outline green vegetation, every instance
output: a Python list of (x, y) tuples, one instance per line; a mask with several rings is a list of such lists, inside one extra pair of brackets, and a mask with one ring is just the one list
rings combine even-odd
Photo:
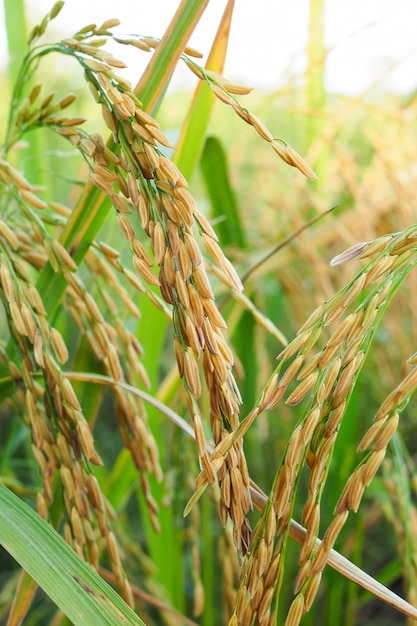
[[(331, 95), (324, 90), (323, 1), (311, 1), (309, 59), (304, 87), (292, 84), (263, 97), (222, 77), (234, 2), (228, 2), (205, 68), (187, 42), (205, 10), (205, 0), (184, 0), (161, 41), (150, 37), (118, 35), (118, 19), (88, 25), (56, 42), (53, 29), (64, 3), (58, 1), (26, 40), (24, 2), (4, 1), (11, 61), (3, 97), (4, 139), (0, 151), (0, 624), (47, 624), (264, 625), (399, 624), (417, 616), (417, 590), (415, 408), (410, 400), (417, 386), (416, 309), (417, 220), (415, 213), (415, 102), (383, 94), (355, 99)], [(127, 45), (152, 56), (134, 88), (120, 74)], [(184, 63), (199, 81), (193, 97), (168, 91), (176, 64)], [(56, 74), (56, 58), (70, 62), (72, 72)], [(73, 95), (69, 75), (85, 80)], [(110, 41), (119, 45), (120, 59), (107, 52)]]

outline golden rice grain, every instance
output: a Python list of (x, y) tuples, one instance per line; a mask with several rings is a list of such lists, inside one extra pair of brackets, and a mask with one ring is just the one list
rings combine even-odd
[(329, 554), (348, 517), (350, 511), (345, 511), (334, 518), (326, 531), (320, 546), (320, 550), (327, 552)]
[(277, 386), (278, 378), (278, 373), (274, 373), (267, 385), (264, 391), (262, 400), (260, 406), (260, 411), (271, 408), (270, 406), (270, 402), (275, 391)]
[(365, 468), (363, 475), (363, 481), (365, 486), (369, 486), (383, 461), (385, 456), (386, 448), (382, 448), (371, 455), (369, 459), (364, 466)]
[(302, 565), (309, 559), (314, 548), (318, 533), (319, 529), (320, 515), (320, 505), (316, 502), (312, 508), (308, 519), (308, 523), (306, 535), (305, 535), (299, 558), (300, 565)]
[(359, 453), (364, 451), (370, 447), (373, 442), (377, 437), (381, 431), (384, 425), (379, 419), (378, 421), (373, 423), (368, 430), (364, 435), (359, 443), (356, 451)]
[(304, 596), (304, 612), (309, 611), (315, 598), (321, 581), (322, 574), (323, 573), (319, 572), (313, 576), (313, 577), (310, 581), (306, 589)]
[(367, 273), (362, 273), (353, 283), (349, 289), (347, 290), (343, 300), (343, 306), (346, 308), (352, 303), (365, 288), (365, 284), (367, 283)]
[(48, 515), (48, 509), (46, 501), (43, 495), (39, 492), (38, 492), (36, 496), (36, 509), (38, 514), (46, 521), (48, 521), (49, 516)]
[(162, 224), (159, 222), (157, 222), (154, 228), (152, 237), (153, 249), (155, 261), (158, 265), (162, 263), (164, 259), (166, 248), (166, 244), (165, 233)]
[[(262, 578), (258, 578), (258, 583), (250, 600), (250, 605), (247, 605), (252, 608), (251, 615), (253, 611), (257, 611), (258, 609), (264, 594), (264, 587)], [(244, 616), (245, 616), (248, 607), (246, 606)]]
[[(228, 381), (229, 375), (229, 370), (226, 363), (222, 357), (219, 353), (210, 353), (209, 358), (211, 359), (213, 366), (213, 372), (214, 372), (218, 382), (222, 385)], [(226, 399), (223, 395), (219, 397), (219, 401)], [(226, 415), (230, 415), (230, 410), (226, 410)]]
[(61, 465), (60, 470), (60, 474), (62, 482), (68, 498), (72, 498), (75, 491), (75, 484), (73, 476), (71, 470), (65, 465)]
[(285, 626), (297, 626), (300, 622), (301, 618), (305, 611), (304, 604), (304, 596), (300, 594), (295, 597), (295, 598), (290, 606), (285, 622)]
[(417, 385), (417, 368), (413, 368), (404, 379), (397, 388), (396, 393), (398, 397), (397, 402), (400, 402), (400, 398), (404, 398), (408, 395), (414, 390)]
[[(213, 326), (220, 328), (227, 328), (227, 324), (220, 313), (213, 299), (209, 297), (203, 297), (202, 301), (203, 307), (209, 319)], [(195, 278), (195, 271), (194, 276)]]
[[(249, 113), (249, 117), (250, 123), (258, 133), (265, 141), (269, 142), (273, 141), (273, 137), (271, 133), (266, 126), (258, 117), (251, 113)], [(230, 90), (229, 86), (228, 89), (231, 93), (235, 93)]]
[(189, 305), (194, 315), (196, 323), (199, 327), (203, 327), (205, 317), (203, 304), (200, 296), (192, 283), (186, 283), (188, 293)]
[(214, 295), (206, 274), (202, 266), (194, 267), (193, 274), (193, 279), (197, 290), (203, 298), (208, 299), (214, 299)]
[(135, 238), (135, 232), (133, 227), (129, 219), (124, 215), (118, 212), (117, 219), (118, 223), (124, 237), (130, 244)]
[(135, 254), (149, 267), (153, 267), (154, 263), (148, 253), (146, 249), (139, 239), (135, 238), (132, 242), (132, 249)]
[(177, 255), (180, 247), (180, 239), (177, 226), (173, 222), (169, 220), (167, 226), (167, 230), (169, 245), (173, 254), (173, 255)]
[[(299, 571), (294, 584), (294, 594), (298, 594), (304, 585), (306, 580), (310, 573), (311, 567), (311, 561), (308, 559), (303, 561), (303, 563)], [(301, 564), (301, 559), (300, 562)]]
[(63, 536), (65, 541), (71, 546), (73, 542), (73, 538), (72, 534), (71, 529), (68, 523), (65, 522), (63, 530)]
[(199, 397), (201, 393), (201, 387), (197, 364), (195, 360), (188, 351), (184, 351), (184, 375), (186, 383), (190, 391), (195, 398)]
[(14, 290), (15, 289), (14, 284), (11, 273), (7, 265), (3, 263), (0, 266), (0, 277), (1, 283), (4, 293), (6, 299), (9, 303), (15, 299)]
[(268, 620), (272, 604), (274, 593), (274, 589), (275, 588), (271, 587), (263, 592), (263, 596), (258, 608), (258, 613), (257, 618), (260, 626), (264, 623), (267, 624), (268, 622), (264, 620)]
[(274, 546), (270, 543), (268, 544), (262, 536), (257, 545), (256, 550), (255, 556), (257, 563), (258, 575), (261, 576), (263, 575), (270, 561), (272, 548)]
[(108, 531), (106, 535), (106, 540), (107, 548), (112, 565), (112, 570), (115, 565), (117, 570), (121, 569), (120, 557), (118, 548), (116, 540), (113, 531)]
[(356, 325), (358, 320), (358, 316), (356, 313), (352, 313), (345, 318), (341, 323), (337, 330), (331, 336), (327, 345), (328, 347), (333, 346), (340, 344), (342, 340), (346, 337), (347, 338), (352, 329)]
[[(209, 81), (209, 86), (212, 91), (217, 98), (221, 101), (226, 104), (231, 105), (235, 104), (235, 102), (231, 96), (227, 93), (227, 91), (219, 85), (213, 81)], [(201, 76), (198, 77), (202, 78)]]
[(299, 424), (293, 432), (290, 439), (286, 453), (285, 458), (285, 463), (294, 468), (298, 465), (301, 456), (303, 452), (302, 434), (302, 426)]
[(338, 515), (351, 508), (353, 490), (356, 497), (358, 489), (362, 489), (362, 485), (358, 479), (358, 474), (356, 470), (350, 477), (347, 481), (336, 505), (334, 510), (334, 514)]
[(122, 370), (119, 358), (115, 346), (110, 343), (107, 348), (106, 355), (110, 369), (113, 379), (117, 381), (122, 378)]
[[(71, 136), (79, 138), (79, 130), (75, 128), (70, 127), (60, 126), (56, 130), (59, 134), (65, 137), (71, 137)], [(24, 198), (33, 206), (35, 206), (34, 202), (36, 202), (35, 199), (36, 197), (38, 202), (42, 203), (38, 197), (33, 194), (32, 198), (28, 195), (32, 192), (25, 192), (26, 197)], [(46, 208), (48, 204), (44, 203), (45, 205), (44, 207), (40, 206), (40, 205), (34, 208)], [(24, 189), (22, 193), (23, 196)]]
[(76, 540), (80, 546), (84, 545), (86, 541), (84, 532), (80, 516), (76, 508), (74, 507), (70, 511), (71, 529), (73, 534)]
[(292, 492), (292, 486), (288, 483), (284, 482), (279, 486), (281, 487), (279, 490), (275, 488), (274, 493), (273, 505), (275, 510), (277, 519), (283, 518), (288, 509), (290, 497)]
[(188, 291), (187, 286), (179, 272), (176, 272), (176, 276), (175, 285), (179, 298), (183, 305), (187, 311), (190, 307), (190, 303)]
[(203, 426), (200, 415), (198, 413), (194, 413), (193, 418), (194, 430), (195, 438), (197, 445), (197, 449), (201, 457), (206, 451), (206, 439), (204, 433)]
[(13, 250), (17, 250), (19, 246), (19, 241), (15, 233), (11, 229), (6, 222), (0, 219), (0, 236), (3, 237), (12, 248)]
[(383, 274), (387, 274), (391, 269), (395, 261), (394, 257), (386, 256), (378, 260), (378, 261), (369, 271), (367, 275), (367, 279), (365, 285), (366, 287), (374, 283), (374, 281), (381, 277)]
[(37, 327), (32, 311), (24, 302), (20, 308), (21, 316), (26, 329), (26, 333), (32, 343), (33, 343), (35, 334)]
[(58, 451), (63, 463), (68, 467), (72, 467), (73, 460), (70, 447), (67, 441), (62, 433), (58, 432), (56, 439), (56, 443)]
[(335, 408), (342, 402), (350, 391), (354, 382), (355, 376), (362, 363), (365, 353), (361, 350), (357, 355), (344, 369), (338, 381), (333, 394), (332, 403), (332, 407)]
[(136, 204), (138, 215), (140, 219), (142, 228), (146, 231), (148, 226), (149, 220), (149, 209), (148, 204), (143, 195), (140, 194)]
[(408, 264), (410, 260), (415, 258), (415, 253), (414, 249), (409, 249), (411, 250), (406, 251), (401, 254), (401, 255), (402, 256), (394, 257), (394, 261), (391, 267), (391, 271), (397, 270), (400, 268), (404, 268), (404, 266)]
[[(139, 138), (149, 144), (154, 144), (153, 135), (147, 129), (145, 125), (140, 124), (133, 122), (130, 127)], [(148, 159), (148, 164), (152, 169), (152, 165)], [(130, 140), (132, 144), (133, 141), (133, 134)], [(136, 156), (139, 156), (139, 152), (138, 150)], [(140, 145), (141, 149), (143, 147)]]
[(343, 417), (346, 406), (346, 400), (337, 403), (337, 408), (333, 409), (333, 404), (332, 406), (332, 410), (326, 420), (325, 427), (323, 433), (323, 437), (327, 439), (333, 437), (335, 433), (338, 429), (340, 424)]
[(200, 249), (194, 237), (190, 233), (185, 233), (184, 238), (184, 242), (188, 252), (191, 262), (193, 266), (199, 266), (202, 262), (202, 258)]
[(163, 146), (169, 148), (173, 148), (174, 146), (161, 130), (160, 128), (152, 124), (145, 124), (146, 129), (153, 139), (154, 139)]
[(19, 188), (24, 189), (30, 191), (33, 189), (27, 180), (23, 177), (21, 173), (9, 164), (2, 160), (1, 161), (1, 165), (4, 165), (7, 172)]
[(187, 343), (192, 350), (196, 359), (199, 359), (201, 355), (201, 350), (203, 346), (201, 344), (200, 338), (193, 323), (192, 322), (189, 316), (186, 316), (185, 321), (185, 330), (184, 335), (187, 339)]
[(64, 400), (72, 407), (78, 411), (80, 411), (81, 407), (77, 397), (73, 388), (69, 380), (64, 375), (61, 380), (61, 388)]
[(306, 377), (296, 388), (290, 395), (284, 403), (290, 406), (294, 406), (300, 403), (313, 388), (317, 380), (318, 376), (318, 372), (314, 372)]
[(185, 179), (180, 171), (174, 163), (169, 159), (163, 156), (159, 157), (159, 164), (158, 175), (162, 174), (161, 178), (165, 177), (175, 185), (187, 187), (187, 183)]
[(163, 267), (164, 269), (166, 279), (169, 286), (176, 288), (177, 273), (176, 261), (173, 256), (171, 249), (169, 247), (166, 249)]
[(200, 212), (194, 208), (193, 212), (195, 218), (203, 232), (203, 233), (216, 242), (218, 242), (218, 238), (208, 219)]
[(288, 360), (298, 351), (299, 351), (306, 342), (310, 337), (312, 333), (310, 329), (300, 334), (295, 337), (295, 339), (284, 348), (277, 357), (277, 360), (281, 361)]
[(87, 423), (82, 418), (77, 421), (77, 429), (78, 437), (80, 441), (85, 457), (95, 465), (101, 465), (103, 464), (97, 454), (94, 447), (93, 438), (91, 431)]
[(87, 488), (89, 499), (92, 505), (96, 510), (100, 511), (104, 511), (104, 506), (103, 497), (100, 489), (99, 484), (95, 476), (91, 473), (87, 475)]
[(264, 578), (265, 589), (272, 588), (276, 584), (280, 566), (281, 560), (281, 552), (278, 544), (271, 559), (269, 567)]
[(50, 334), (53, 347), (54, 347), (55, 353), (60, 363), (64, 364), (68, 359), (68, 351), (64, 340), (61, 334), (55, 328), (51, 328)]
[(92, 317), (97, 323), (101, 324), (105, 321), (100, 310), (91, 294), (85, 291), (84, 296), (84, 300), (88, 311)]
[(178, 266), (184, 280), (188, 280), (191, 275), (192, 271), (192, 264), (188, 249), (184, 243), (180, 239), (178, 252), (177, 257)]
[(137, 271), (145, 281), (152, 285), (159, 286), (160, 282), (157, 276), (153, 273), (149, 267), (142, 259), (135, 255), (133, 257), (133, 263)]
[(164, 193), (162, 200), (162, 205), (168, 216), (171, 221), (179, 227), (182, 223), (182, 217), (178, 207), (173, 201), (171, 197)]
[(11, 318), (16, 329), (18, 333), (22, 335), (27, 336), (27, 331), (21, 312), (19, 305), (14, 301), (9, 302), (9, 309)]
[(52, 240), (52, 244), (57, 254), (61, 261), (65, 266), (65, 267), (71, 271), (75, 271), (77, 268), (77, 266), (70, 254), (58, 240)]
[(379, 435), (373, 447), (373, 451), (379, 451), (385, 448), (398, 428), (399, 418), (399, 413), (394, 413), (387, 421), (384, 425), (382, 431)]

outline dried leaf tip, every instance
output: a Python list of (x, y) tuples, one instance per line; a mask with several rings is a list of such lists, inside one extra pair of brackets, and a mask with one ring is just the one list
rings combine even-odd
[(368, 247), (369, 243), (367, 242), (360, 242), (350, 247), (340, 254), (332, 258), (330, 262), (330, 266), (334, 266), (342, 264), (347, 262), (357, 257)]

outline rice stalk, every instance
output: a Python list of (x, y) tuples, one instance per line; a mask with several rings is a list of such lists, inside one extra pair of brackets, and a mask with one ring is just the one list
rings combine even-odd
[[(376, 415), (392, 410), (374, 445), (373, 452), (352, 474), (335, 510), (335, 517), (316, 552), (316, 544), (319, 531), (320, 504), (336, 439), (346, 406), (377, 325), (394, 294), (417, 262), (413, 240), (416, 227), (410, 227), (403, 232), (355, 247), (353, 254), (371, 259), (367, 266), (343, 289), (316, 310), (300, 329), (297, 336), (278, 356), (279, 364), (262, 393), (254, 410), (241, 423), (236, 435), (244, 433), (261, 411), (274, 406), (283, 399), (291, 382), (296, 378), (300, 381), (284, 401), (291, 406), (309, 398), (304, 416), (290, 438), (282, 464), (276, 476), (267, 507), (254, 532), (246, 563), (243, 570), (234, 614), (239, 623), (267, 623), (272, 617), (272, 597), (278, 597), (284, 570), (284, 559), (286, 540), (291, 523), (291, 513), (301, 469), (306, 463), (310, 470), (307, 500), (301, 520), (306, 527), (306, 535), (300, 557), (300, 570), (295, 589), (296, 595), (287, 617), (288, 623), (296, 624), (311, 606), (319, 585), (322, 571), (332, 547), (346, 520), (349, 509), (357, 511), (365, 487), (370, 484), (384, 457), (386, 446), (398, 426), (397, 405), (390, 399)], [(263, 540), (268, 517), (273, 514), (277, 530), (274, 545), (269, 546), (266, 566)], [(400, 387), (390, 395), (401, 404), (414, 389), (414, 377), (411, 371)], [(311, 356), (310, 352), (325, 328), (336, 326), (323, 349)], [(350, 297), (350, 289), (357, 294), (367, 290), (367, 297), (352, 312), (348, 312), (354, 299)], [(269, 597), (269, 609), (259, 617), (259, 608), (264, 597)], [(337, 263), (352, 259), (352, 251), (348, 250), (337, 257)], [(272, 580), (268, 577), (266, 589), (264, 572), (273, 571)], [(291, 361), (285, 372), (281, 373), (284, 363)], [(260, 562), (262, 575), (257, 574)]]

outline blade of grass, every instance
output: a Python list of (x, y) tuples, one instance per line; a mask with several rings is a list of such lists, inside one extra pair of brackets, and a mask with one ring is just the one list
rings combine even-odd
[(25, 5), (24, 0), (4, 0), (3, 4), (5, 20), (8, 49), (9, 54), (8, 73), (11, 84), (14, 84), (19, 72), (22, 59), (27, 45), (27, 41), (25, 9)]
[[(174, 152), (173, 159), (187, 180), (190, 181), (201, 152), (206, 131), (215, 99), (214, 94), (205, 82), (199, 81), (195, 90), (192, 102)], [(234, 0), (230, 0), (227, 4), (205, 65), (206, 69), (222, 74), (225, 62), (234, 4)]]
[[(326, 51), (324, 40), (324, 0), (310, 0), (310, 7), (308, 41), (307, 49), (308, 55), (308, 68), (306, 76), (307, 104), (308, 108), (313, 114), (308, 117), (308, 124), (307, 147), (311, 146), (320, 135), (323, 122), (323, 116), (326, 103), (326, 93), (324, 80)], [(326, 162), (325, 146), (324, 145), (317, 159), (313, 165), (319, 179), (322, 179), (324, 174), (323, 169)]]
[(0, 543), (33, 578), (76, 626), (89, 626), (123, 624), (134, 626), (144, 626), (144, 623), (107, 583), (69, 547), (60, 535), (25, 503), (0, 483)]
[(141, 99), (145, 110), (152, 111), (163, 91), (191, 35), (208, 4), (210, 0), (182, 0), (168, 28), (158, 45), (135, 90), (136, 95)]
[(242, 225), (235, 195), (230, 182), (230, 177), (225, 152), (219, 140), (214, 137), (208, 137), (206, 141), (200, 162), (201, 169), (211, 204), (213, 218), (218, 220), (216, 228), (221, 243), (224, 247), (232, 245), (242, 249), (246, 247), (244, 230)]
[[(151, 480), (152, 494), (159, 506), (158, 520), (162, 529), (159, 536), (152, 528), (146, 510), (146, 504), (138, 491), (139, 503), (142, 509), (148, 548), (152, 559), (158, 569), (158, 579), (164, 586), (173, 604), (180, 611), (184, 610), (184, 595), (183, 591), (184, 569), (184, 561), (182, 548), (184, 539), (181, 526), (175, 520), (175, 511), (164, 503), (164, 497), (167, 486), (165, 480), (161, 483)], [(143, 363), (148, 375), (154, 394), (158, 388), (161, 375), (161, 356), (163, 352), (163, 345), (167, 330), (167, 320), (162, 312), (156, 311), (152, 304), (147, 300), (141, 304), (142, 317), (138, 325), (138, 333), (144, 352)], [(160, 453), (160, 461), (163, 471), (167, 471), (171, 465), (170, 455), (174, 453), (166, 444), (167, 430), (165, 421), (158, 410), (150, 406), (147, 411), (150, 426)], [(160, 535), (164, 538), (162, 542)]]
[(30, 607), (38, 587), (37, 583), (33, 579), (25, 570), (22, 570), (21, 574), (20, 574), (16, 590), (8, 618), (7, 626), (20, 626)]
[[(5, 20), (8, 51), (9, 55), (8, 70), (8, 77), (12, 89), (18, 77), (20, 68), (27, 46), (27, 37), (28, 39), (24, 0), (4, 0), (3, 4)], [(44, 137), (39, 133), (32, 133), (27, 137), (28, 147), (16, 153), (14, 157), (20, 164), (25, 166), (25, 175), (30, 181), (39, 184), (46, 185), (48, 178), (44, 155), (45, 149), (43, 142)]]

